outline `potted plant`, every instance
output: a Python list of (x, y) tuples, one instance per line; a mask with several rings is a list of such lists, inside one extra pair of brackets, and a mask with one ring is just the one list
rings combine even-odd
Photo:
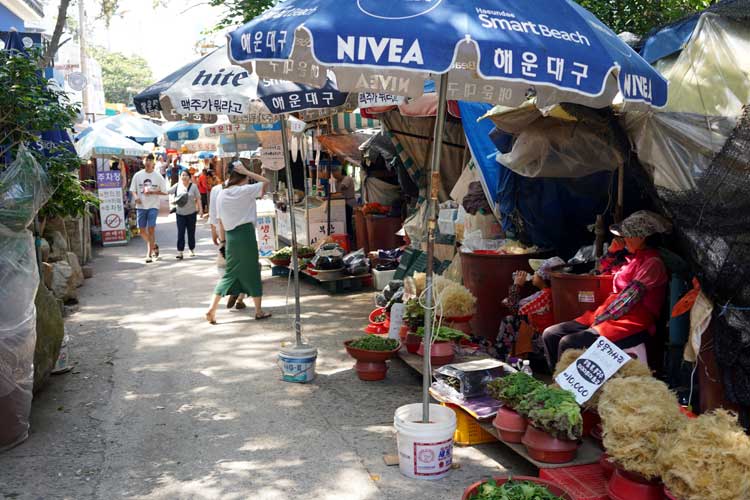
[(523, 476), (518, 476), (509, 478), (496, 478), (477, 482), (466, 488), (461, 500), (571, 500), (572, 496), (559, 486), (551, 482), (540, 478)]
[[(434, 330), (431, 337), (432, 343), (430, 355), (432, 365), (444, 365), (452, 362), (455, 356), (453, 342), (463, 339), (468, 338), (467, 334), (449, 327), (442, 326)], [(423, 339), (425, 331), (423, 327), (419, 327), (416, 333), (416, 335)], [(424, 342), (421, 342), (417, 354), (424, 356)]]
[(292, 257), (292, 247), (285, 247), (280, 249), (273, 253), (270, 259), (273, 265), (277, 266), (286, 267), (290, 265)]
[(400, 349), (401, 345), (398, 340), (385, 338), (373, 335), (367, 335), (358, 339), (350, 340), (344, 343), (344, 344), (349, 355), (356, 359), (355, 368), (360, 379), (366, 381), (372, 381), (383, 380), (386, 375), (388, 367), (386, 361), (389, 359)]
[(531, 458), (541, 462), (550, 463), (565, 463), (574, 459), (577, 453), (578, 441), (582, 435), (582, 419), (581, 410), (572, 393), (562, 389), (546, 386), (537, 389), (528, 394), (519, 405), (517, 411), (529, 418), (529, 424), (522, 440)]
[(515, 409), (527, 395), (545, 385), (524, 372), (515, 372), (491, 381), (488, 385), (488, 391), (489, 395), (503, 404), (493, 422), (493, 426), (498, 430), (501, 440), (513, 443), (520, 443), (527, 428), (526, 418), (518, 413)]
[(424, 317), (425, 311), (418, 299), (414, 298), (406, 302), (404, 311), (403, 322), (408, 326), (409, 330), (406, 336), (405, 344), (408, 352), (413, 354), (417, 354), (421, 341), (421, 337), (416, 334), (417, 329), (424, 326)]

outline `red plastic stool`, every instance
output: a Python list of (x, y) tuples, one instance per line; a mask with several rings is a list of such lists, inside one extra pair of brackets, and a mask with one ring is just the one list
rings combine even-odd
[(571, 495), (572, 500), (609, 500), (607, 492), (607, 486), (608, 480), (602, 467), (598, 464), (587, 465), (550, 469), (540, 469), (539, 477), (557, 484)]

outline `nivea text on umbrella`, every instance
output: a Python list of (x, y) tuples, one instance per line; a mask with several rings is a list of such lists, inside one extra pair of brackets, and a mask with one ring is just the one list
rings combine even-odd
[[(388, 63), (405, 64), (415, 63), (421, 65), (425, 64), (419, 40), (415, 39), (409, 44), (406, 40), (399, 38), (380, 38), (364, 36), (348, 36), (344, 38), (337, 35), (337, 58), (341, 61), (367, 61), (380, 62), (385, 54)], [(405, 50), (408, 44), (409, 49)]]

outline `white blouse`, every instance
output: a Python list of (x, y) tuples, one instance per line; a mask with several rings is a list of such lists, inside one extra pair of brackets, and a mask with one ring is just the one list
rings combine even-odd
[(221, 221), (224, 227), (225, 231), (230, 231), (241, 225), (248, 223), (256, 224), (257, 216), (256, 199), (262, 195), (264, 183), (256, 183), (239, 186), (234, 186), (223, 189), (220, 193), (217, 201), (218, 211), (218, 217)]

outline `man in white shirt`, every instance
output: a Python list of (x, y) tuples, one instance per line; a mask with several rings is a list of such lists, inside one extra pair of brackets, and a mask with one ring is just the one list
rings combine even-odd
[(167, 187), (166, 182), (162, 175), (155, 170), (154, 154), (150, 154), (145, 157), (144, 162), (145, 167), (134, 175), (131, 184), (130, 190), (133, 195), (136, 207), (138, 226), (142, 238), (147, 244), (147, 250), (146, 263), (151, 263), (153, 258), (158, 258), (158, 246), (155, 240), (155, 228), (162, 196), (167, 194)]

